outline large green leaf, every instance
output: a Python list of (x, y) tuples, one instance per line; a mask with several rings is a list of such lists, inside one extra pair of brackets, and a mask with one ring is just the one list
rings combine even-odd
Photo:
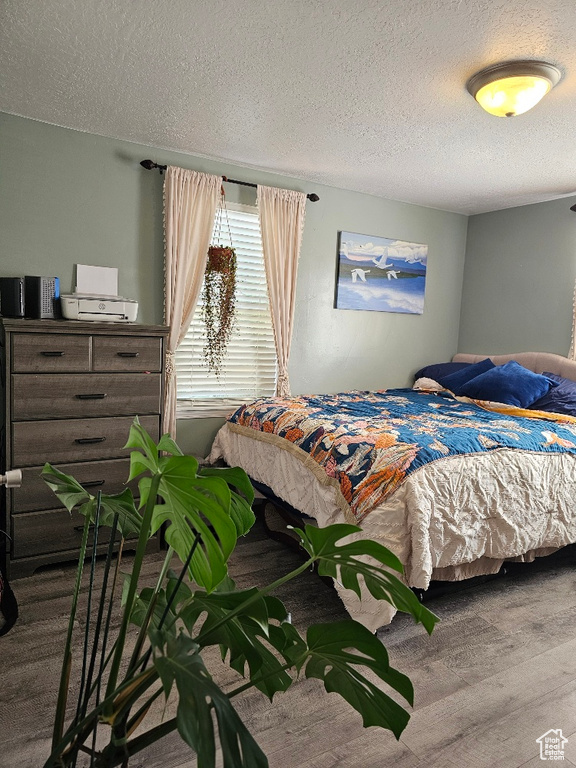
[(83, 504), (92, 498), (90, 494), (72, 477), (62, 472), (47, 462), (43, 468), (41, 476), (70, 513), (75, 506)]
[(159, 471), (162, 461), (160, 457), (160, 452), (165, 452), (177, 456), (184, 456), (177, 443), (167, 433), (162, 435), (157, 445), (142, 426), (136, 416), (130, 430), (129, 438), (125, 447), (135, 448), (140, 450), (131, 452), (130, 460), (131, 464), (129, 480), (131, 480), (146, 471), (154, 474)]
[(410, 588), (387, 569), (392, 569), (402, 573), (402, 565), (396, 556), (385, 547), (376, 542), (364, 539), (342, 544), (337, 543), (348, 535), (362, 531), (359, 527), (346, 524), (337, 524), (322, 528), (306, 525), (304, 530), (295, 529), (301, 538), (303, 547), (318, 563), (318, 573), (322, 576), (328, 576), (339, 580), (344, 587), (352, 590), (361, 598), (360, 575), (372, 597), (389, 602), (399, 610), (411, 614), (430, 634), (439, 618), (421, 604)]
[(158, 443), (157, 446), (158, 451), (163, 451), (168, 453), (174, 455), (182, 456), (183, 454), (179, 447), (171, 437), (168, 433), (163, 434)]
[[(158, 591), (149, 587), (142, 589), (135, 600), (130, 619), (136, 626), (141, 627), (147, 615), (151, 600), (155, 601), (154, 611), (151, 618), (151, 625), (157, 628), (163, 616), (163, 626), (169, 630), (173, 627), (179, 615), (178, 606), (192, 598), (192, 592), (186, 583), (180, 582), (177, 574), (171, 569), (167, 573), (166, 588), (159, 588)], [(124, 606), (131, 579), (131, 574), (125, 574), (122, 597), (122, 603)], [(170, 606), (167, 610), (168, 602), (170, 602)]]
[(209, 590), (214, 589), (226, 575), (227, 571), (226, 560), (217, 540), (208, 526), (201, 519), (197, 521), (197, 531), (202, 536), (198, 540), (188, 521), (188, 515), (176, 515), (169, 505), (161, 504), (154, 507), (153, 530), (157, 530), (165, 524), (164, 535), (166, 541), (178, 555), (182, 562), (186, 561), (189, 553), (193, 550), (189, 568), (192, 579), (199, 585)]
[(240, 495), (232, 491), (230, 503), (230, 516), (236, 528), (237, 535), (242, 536), (246, 535), (252, 527), (255, 521), (255, 515), (249, 503)]
[(286, 690), (294, 682), (285, 670), (283, 661), (270, 648), (282, 653), (286, 644), (286, 637), (278, 626), (271, 623), (271, 619), (281, 622), (286, 621), (288, 615), (281, 601), (273, 597), (260, 595), (259, 589), (251, 588), (246, 590), (225, 592), (217, 591), (207, 594), (201, 591), (194, 592), (193, 600), (182, 609), (181, 616), (190, 634), (200, 617), (204, 617), (200, 633), (194, 638), (202, 647), (220, 644), (223, 660), (229, 652), (229, 665), (243, 677), (247, 674), (256, 687), (271, 699), (276, 692)]
[[(95, 518), (97, 503), (96, 497), (90, 494), (72, 477), (63, 473), (48, 463), (44, 466), (41, 476), (54, 492), (64, 506), (70, 511), (79, 505), (79, 512), (93, 523)], [(101, 494), (100, 525), (112, 526), (115, 515), (118, 514), (118, 528), (123, 537), (139, 533), (141, 525), (141, 517), (138, 512), (130, 489), (125, 489), (122, 493), (110, 495)]]
[(154, 472), (153, 468), (157, 468), (158, 460), (158, 449), (153, 440), (141, 424), (137, 415), (134, 420), (131, 426), (128, 439), (125, 448), (134, 448), (140, 450), (147, 459), (150, 466), (150, 470)]
[(154, 661), (167, 697), (175, 682), (178, 692), (177, 727), (182, 738), (197, 754), (199, 768), (214, 768), (216, 761), (216, 735), (213, 712), (216, 716), (224, 768), (267, 768), (268, 760), (242, 722), (228, 698), (213, 681), (199, 653), (199, 647), (188, 637), (180, 633), (175, 639), (153, 631), (149, 633), (156, 648)]
[(246, 473), (240, 467), (226, 468), (208, 467), (202, 466), (199, 470), (199, 474), (204, 477), (215, 477), (224, 480), (228, 485), (236, 488), (240, 493), (231, 492), (230, 515), (235, 524), (238, 536), (244, 535), (251, 529), (256, 519), (251, 507), (254, 500), (254, 489)]
[[(146, 473), (139, 481), (140, 507), (146, 506), (152, 482), (149, 474), (161, 477), (157, 491), (163, 502), (155, 505), (151, 527), (152, 534), (164, 526), (164, 538), (184, 563), (194, 546), (190, 567), (191, 578), (210, 592), (227, 576), (227, 559), (235, 547), (238, 535), (244, 535), (256, 520), (250, 506), (254, 493), (247, 475), (239, 468), (226, 469), (203, 468), (199, 471), (197, 459), (184, 455), (169, 435), (163, 435), (156, 446), (137, 418), (132, 425), (126, 447), (138, 449), (131, 453), (130, 479)], [(240, 492), (231, 490), (229, 483)], [(171, 454), (165, 457), (162, 452)]]
[[(134, 534), (139, 534), (141, 527), (142, 519), (136, 508), (131, 489), (126, 488), (122, 493), (114, 495), (101, 495), (100, 525), (112, 526), (113, 521), (116, 514), (118, 515), (118, 528), (124, 537), (130, 536)], [(90, 501), (80, 507), (80, 513), (91, 518), (94, 522), (97, 504), (97, 498), (91, 497)]]
[[(196, 476), (197, 462), (193, 457), (182, 456), (159, 459), (158, 471), (162, 473), (158, 492), (164, 502), (155, 506), (152, 522), (152, 532), (157, 531), (161, 526), (165, 526), (164, 535), (167, 542), (184, 563), (195, 543), (196, 533), (200, 534), (200, 540), (194, 551), (190, 566), (191, 577), (201, 586), (211, 591), (227, 575), (226, 561), (236, 542), (236, 527), (230, 515), (230, 490), (224, 481), (210, 478), (200, 478)], [(139, 482), (141, 505), (146, 504), (151, 484), (151, 477), (143, 477)]]
[(254, 489), (247, 474), (240, 467), (219, 467), (201, 466), (198, 474), (205, 476), (212, 476), (219, 477), (225, 480), (227, 484), (235, 487), (241, 493), (242, 493), (250, 504), (254, 501)]
[(171, 601), (172, 610), (176, 613), (179, 605), (191, 598), (192, 592), (188, 585), (183, 581), (179, 581), (179, 576), (174, 570), (170, 569), (167, 575), (166, 598)]
[[(154, 609), (150, 621), (150, 626), (157, 628), (164, 614), (167, 603), (166, 594), (163, 588), (157, 591), (149, 587), (145, 587), (135, 599), (130, 618), (131, 622), (141, 628), (145, 620), (150, 606), (150, 601), (154, 599)], [(171, 614), (168, 620), (164, 619), (163, 627), (167, 632), (172, 630), (174, 625), (175, 617)]]
[[(132, 451), (130, 455), (130, 468), (129, 481), (145, 472), (152, 474), (156, 474), (159, 470), (159, 449), (150, 436), (142, 426), (137, 416), (136, 416), (131, 426), (128, 440), (124, 448), (134, 448), (139, 450)], [(166, 439), (171, 440), (168, 435), (164, 435), (160, 442), (166, 444)], [(142, 499), (142, 505), (146, 503), (146, 499)], [(174, 444), (175, 448), (179, 451), (178, 447)]]
[(390, 667), (387, 651), (378, 638), (358, 622), (350, 620), (311, 626), (307, 633), (307, 648), (305, 667), (305, 676), (321, 679), (327, 692), (338, 692), (362, 717), (364, 727), (377, 726), (391, 730), (398, 739), (409, 720), (409, 715), (403, 708), (360, 672), (357, 667), (367, 667), (406, 699), (409, 703), (413, 704), (413, 690), (411, 682), (405, 675)]
[[(129, 482), (145, 472), (153, 474), (157, 472), (158, 468), (156, 461), (150, 459), (146, 456), (138, 451), (132, 451), (130, 455), (130, 470), (128, 480)], [(144, 505), (146, 500), (142, 498), (142, 505)]]
[[(173, 456), (160, 459), (161, 480), (158, 491), (164, 502), (155, 507), (152, 523), (153, 532), (166, 523), (165, 536), (167, 541), (175, 550), (181, 559), (185, 561), (193, 545), (196, 531), (201, 535), (200, 545), (196, 547), (190, 565), (192, 576), (197, 583), (210, 591), (225, 577), (227, 570), (226, 561), (233, 550), (237, 539), (236, 526), (230, 515), (231, 492), (225, 480), (215, 477), (200, 477), (196, 476), (197, 462), (190, 456)], [(140, 482), (141, 491), (144, 485)]]

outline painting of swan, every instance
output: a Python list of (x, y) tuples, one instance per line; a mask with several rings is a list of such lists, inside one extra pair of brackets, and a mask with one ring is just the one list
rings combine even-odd
[(338, 276), (336, 285), (335, 308), (340, 309), (378, 311), (413, 314), (423, 314), (428, 251), (428, 245), (396, 239), (340, 231), (338, 246)]

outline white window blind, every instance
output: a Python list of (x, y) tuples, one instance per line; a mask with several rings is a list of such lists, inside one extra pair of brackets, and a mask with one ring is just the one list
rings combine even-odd
[(178, 417), (201, 417), (226, 415), (242, 403), (261, 396), (273, 396), (276, 383), (276, 356), (264, 267), (259, 220), (256, 207), (227, 204), (230, 227), (230, 238), (227, 224), (221, 227), (218, 244), (235, 247), (237, 262), (236, 310), (234, 328), (219, 379), (208, 369), (203, 353), (206, 336), (201, 310), (201, 296), (188, 332), (175, 354), (177, 377), (178, 404), (177, 413)]

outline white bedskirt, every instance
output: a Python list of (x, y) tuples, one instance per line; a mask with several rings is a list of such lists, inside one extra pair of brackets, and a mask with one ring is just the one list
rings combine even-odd
[[(431, 463), (413, 472), (391, 497), (369, 513), (362, 523), (362, 532), (354, 537), (375, 539), (396, 554), (404, 565), (406, 582), (413, 587), (427, 589), (431, 579), (457, 580), (497, 572), (505, 559), (531, 560), (576, 541), (576, 456), (569, 454), (542, 454), (517, 450), (501, 449), (479, 454), (448, 457)], [(231, 466), (240, 466), (255, 480), (265, 484), (280, 498), (313, 518), (322, 526), (345, 521), (340, 492), (333, 484), (324, 484), (305, 466), (306, 454), (302, 451), (284, 450), (276, 445), (240, 434), (225, 424), (217, 434), (209, 460), (223, 459)], [(354, 593), (336, 583), (336, 588), (349, 614), (372, 631), (390, 622), (396, 611), (387, 602), (374, 600), (367, 592), (360, 601)]]

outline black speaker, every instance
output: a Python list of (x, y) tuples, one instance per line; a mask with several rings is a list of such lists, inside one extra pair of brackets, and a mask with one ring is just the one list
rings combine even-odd
[(25, 276), (25, 313), (26, 317), (37, 319), (52, 319), (61, 318), (59, 297), (60, 299), (59, 278), (53, 277)]
[(0, 314), (5, 317), (10, 317), (15, 318), (20, 317), (24, 317), (25, 312), (24, 277), (0, 277)]

